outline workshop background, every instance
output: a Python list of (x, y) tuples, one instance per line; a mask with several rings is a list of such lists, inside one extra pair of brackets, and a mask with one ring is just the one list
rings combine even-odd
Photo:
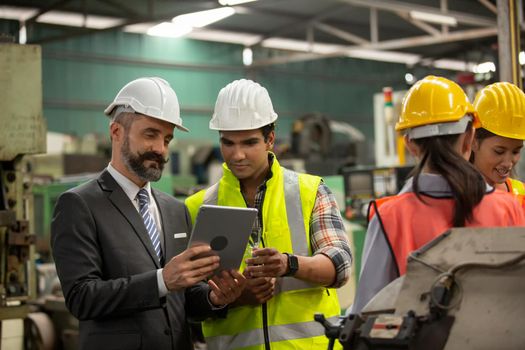
[[(180, 100), (182, 120), (191, 133), (175, 133), (175, 140), (170, 147), (170, 161), (156, 187), (181, 199), (219, 179), (221, 159), (217, 133), (207, 128), (219, 89), (238, 78), (253, 79), (267, 88), (278, 116), (276, 153), (282, 164), (295, 170), (321, 175), (336, 195), (354, 252), (353, 278), (339, 293), (343, 313), (353, 300), (366, 228), (366, 208), (371, 199), (397, 193), (415, 161), (405, 151), (394, 128), (404, 93), (418, 80), (430, 74), (447, 77), (461, 84), (473, 102), (476, 92), (490, 83), (507, 80), (523, 87), (525, 17), (523, 0), (195, 0), (189, 1), (147, 0), (0, 0), (0, 185), (0, 259), (0, 349), (77, 349), (78, 323), (66, 310), (50, 253), (49, 233), (53, 207), (59, 194), (96, 176), (109, 162), (108, 118), (102, 112), (123, 85), (137, 77), (160, 76), (171, 84)], [(516, 178), (525, 180), (525, 161), (521, 161)]]

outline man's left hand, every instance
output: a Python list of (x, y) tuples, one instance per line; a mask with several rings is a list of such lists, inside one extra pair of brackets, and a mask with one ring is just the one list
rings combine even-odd
[(254, 277), (279, 277), (285, 274), (288, 269), (288, 258), (286, 254), (283, 254), (273, 248), (255, 248), (252, 254), (252, 258), (246, 259), (247, 266), (244, 273)]
[(208, 283), (211, 288), (210, 295), (210, 302), (215, 306), (223, 306), (231, 303), (238, 299), (245, 287), (246, 279), (244, 275), (235, 270), (228, 271), (222, 271), (219, 275), (215, 275)]

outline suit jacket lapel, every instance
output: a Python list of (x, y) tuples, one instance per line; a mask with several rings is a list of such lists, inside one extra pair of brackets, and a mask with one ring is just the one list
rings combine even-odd
[(160, 268), (160, 264), (150, 238), (148, 234), (143, 221), (140, 215), (128, 197), (119, 185), (107, 171), (103, 171), (98, 180), (101, 187), (104, 191), (108, 192), (108, 198), (127, 220), (143, 244), (145, 248), (154, 262), (157, 268)]

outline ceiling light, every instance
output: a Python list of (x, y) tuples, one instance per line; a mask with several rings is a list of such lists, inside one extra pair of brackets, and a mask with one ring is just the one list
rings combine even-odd
[(179, 23), (196, 28), (200, 28), (221, 20), (230, 16), (234, 14), (236, 10), (232, 7), (223, 7), (219, 8), (180, 15), (172, 19), (172, 23)]
[(237, 5), (250, 2), (256, 1), (258, 0), (218, 0), (219, 4), (225, 6), (230, 6)]
[(431, 67), (442, 69), (459, 71), (468, 72), (474, 72), (475, 67), (477, 66), (475, 63), (467, 61), (450, 59), (440, 59), (436, 60), (424, 60), (420, 63), (422, 66)]
[(410, 11), (409, 13), (411, 18), (417, 20), (434, 23), (452, 26), (457, 26), (457, 19), (451, 16), (432, 13), (427, 12), (415, 11)]
[(405, 80), (407, 84), (411, 85), (415, 82), (415, 78), (413, 74), (409, 73), (406, 73), (405, 76)]
[(244, 47), (242, 54), (243, 64), (246, 66), (250, 66), (253, 62), (253, 52), (251, 48), (247, 47), (245, 49)]
[(290, 51), (311, 52), (321, 54), (329, 54), (334, 53), (343, 49), (345, 47), (333, 44), (315, 43), (311, 44), (310, 42), (299, 40), (276, 37), (264, 39), (260, 46), (273, 49), (285, 50)]
[(91, 15), (85, 16), (78, 13), (58, 11), (50, 11), (39, 16), (36, 21), (40, 23), (55, 24), (67, 26), (92, 28), (99, 29), (103, 29), (115, 26), (120, 24), (124, 21), (119, 18)]
[(413, 65), (419, 62), (422, 56), (416, 54), (400, 52), (389, 51), (385, 51), (362, 49), (348, 49), (346, 55), (350, 57), (380, 61), (384, 62), (388, 62), (403, 63), (409, 65)]
[(203, 29), (199, 29), (191, 32), (188, 37), (193, 39), (200, 40), (219, 42), (237, 44), (245, 46), (251, 46), (255, 44), (261, 40), (263, 36), (254, 34), (238, 32), (215, 30)]
[(15, 20), (24, 21), (30, 18), (36, 14), (38, 13), (38, 9), (27, 9), (18, 7), (4, 6), (0, 6), (0, 18), (5, 19), (10, 19)]
[(474, 73), (484, 73), (495, 72), (496, 70), (495, 64), (493, 62), (489, 61), (478, 64), (473, 68)]
[(169, 37), (174, 38), (181, 37), (191, 32), (193, 27), (178, 23), (163, 22), (148, 29), (147, 34), (153, 36)]

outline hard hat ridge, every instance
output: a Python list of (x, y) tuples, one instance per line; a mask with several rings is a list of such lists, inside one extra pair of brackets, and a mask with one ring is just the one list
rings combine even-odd
[(220, 90), (215, 106), (214, 113), (209, 124), (210, 129), (215, 130), (251, 130), (259, 128), (272, 123), (277, 119), (277, 114), (274, 112), (272, 102), (266, 89), (259, 84), (253, 81), (245, 79), (240, 79), (232, 82)]
[(517, 139), (525, 140), (525, 93), (517, 86), (509, 82), (498, 82), (487, 86), (478, 92), (474, 104), (478, 112), (481, 124), (481, 127), (499, 136)]
[(105, 115), (112, 116), (116, 107), (123, 106), (131, 109), (136, 113), (142, 114), (147, 116), (169, 122), (179, 129), (185, 131), (190, 131), (182, 125), (182, 120), (180, 116), (180, 108), (177, 96), (175, 92), (166, 80), (158, 77), (144, 77), (132, 81), (127, 84), (119, 91), (114, 100), (104, 111)]

